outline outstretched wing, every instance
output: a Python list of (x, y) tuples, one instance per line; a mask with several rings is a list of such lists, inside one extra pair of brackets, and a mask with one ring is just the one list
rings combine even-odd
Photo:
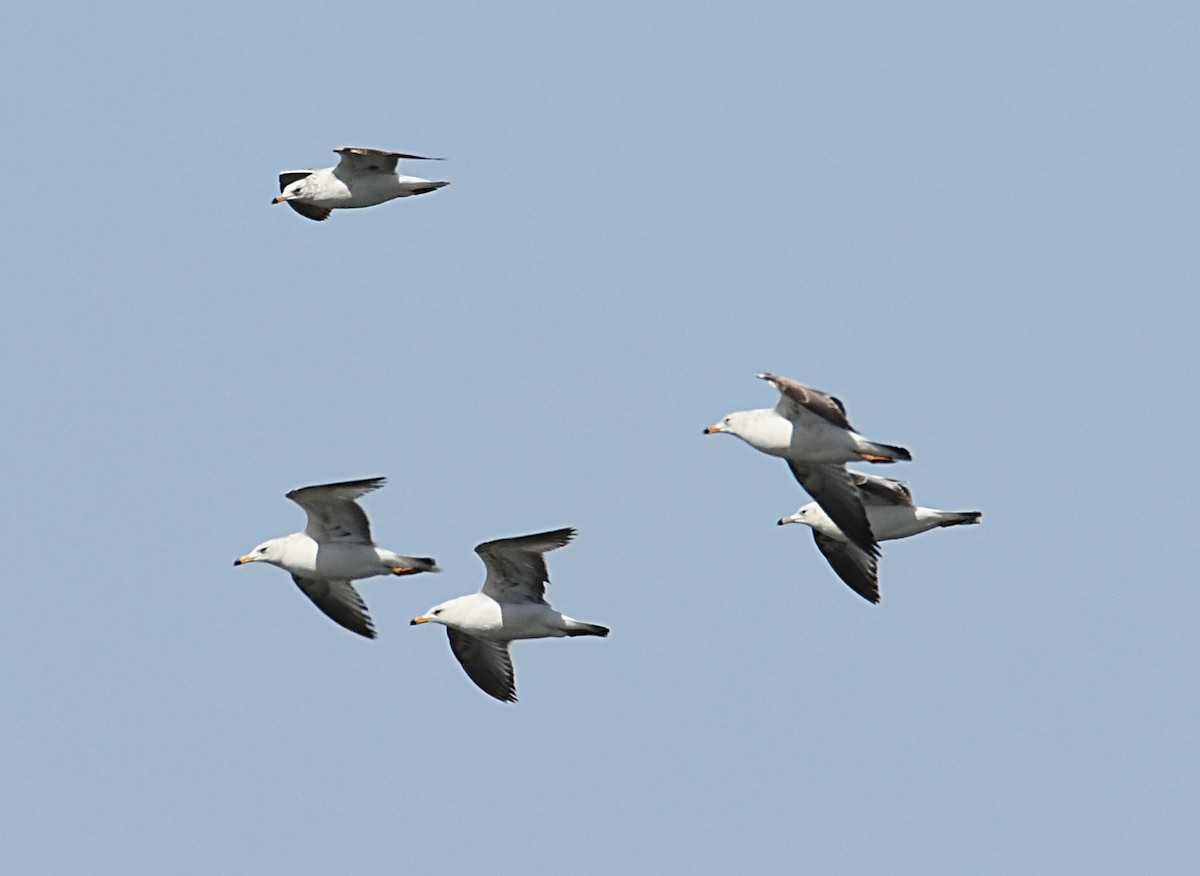
[(822, 391), (806, 386), (788, 378), (765, 372), (755, 376), (767, 381), (782, 394), (775, 410), (785, 418), (793, 422), (808, 414), (815, 415), (840, 428), (851, 429), (843, 403), (838, 399)]
[(441, 159), (412, 154), (359, 147), (339, 147), (333, 151), (341, 156), (339, 163), (334, 171), (335, 175), (342, 177), (349, 175), (368, 173), (395, 173), (399, 159), (427, 160), (443, 160)]
[(878, 556), (879, 552), (858, 487), (843, 465), (834, 463), (798, 463), (788, 459), (787, 464), (797, 480), (841, 530), (851, 542), (871, 556)]
[(500, 602), (543, 602), (548, 573), (543, 554), (568, 544), (576, 533), (574, 529), (564, 528), (556, 530), (519, 537), (490, 541), (480, 544), (475, 549), (487, 567), (487, 574), (481, 592)]
[(503, 702), (516, 702), (514, 674), (509, 649), (509, 642), (485, 639), (467, 634), (447, 627), (449, 642), (454, 654), (472, 681), (487, 694)]
[(308, 517), (305, 533), (320, 544), (334, 542), (372, 544), (369, 522), (365, 513), (355, 500), (385, 484), (385, 477), (376, 477), (360, 480), (312, 486), (291, 491), (285, 495), (305, 509)]
[(877, 560), (851, 544), (825, 535), (814, 529), (813, 534), (816, 544), (830, 565), (840, 578), (857, 593), (872, 603), (879, 603), (880, 597), (877, 575)]
[(332, 580), (305, 578), (293, 575), (293, 580), (304, 594), (326, 615), (341, 626), (355, 633), (371, 639), (375, 638), (376, 634), (365, 603), (360, 595), (349, 580)]

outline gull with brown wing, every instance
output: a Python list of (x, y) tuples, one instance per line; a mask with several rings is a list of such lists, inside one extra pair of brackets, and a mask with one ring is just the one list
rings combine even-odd
[(333, 209), (369, 207), (397, 198), (428, 193), (447, 185), (449, 181), (432, 181), (397, 173), (399, 159), (426, 160), (443, 160), (419, 155), (358, 147), (341, 147), (333, 151), (341, 156), (339, 163), (330, 168), (284, 171), (279, 174), (280, 194), (273, 199), (273, 203), (287, 203), (299, 214), (315, 221), (324, 221)]
[(850, 541), (872, 556), (878, 556), (878, 549), (863, 503), (843, 463), (853, 461), (888, 463), (912, 458), (906, 448), (869, 441), (851, 427), (843, 403), (832, 395), (771, 373), (761, 373), (755, 376), (768, 382), (781, 393), (776, 407), (732, 413), (703, 431), (707, 434), (726, 432), (737, 436), (759, 451), (785, 459), (793, 475), (837, 524)]
[(509, 643), (517, 639), (571, 636), (607, 636), (610, 631), (606, 627), (576, 620), (554, 610), (544, 599), (548, 574), (543, 554), (570, 543), (576, 530), (564, 529), (482, 543), (474, 549), (486, 565), (487, 574), (481, 591), (446, 601), (412, 620), (411, 624), (438, 623), (446, 626), (452, 651), (472, 681), (486, 693), (504, 703), (517, 700)]
[(285, 496), (301, 506), (308, 513), (305, 531), (268, 540), (234, 562), (235, 566), (258, 561), (266, 562), (288, 571), (302, 592), (325, 614), (344, 628), (368, 638), (375, 638), (375, 632), (364, 601), (352, 584), (352, 580), (381, 575), (407, 575), (440, 570), (433, 558), (404, 556), (378, 546), (372, 540), (368, 518), (356, 500), (384, 485), (383, 477), (305, 487), (288, 492)]
[[(983, 513), (977, 511), (955, 512), (917, 506), (908, 487), (896, 480), (850, 471), (850, 475), (865, 508), (875, 538), (882, 541), (909, 537), (935, 528), (979, 523)], [(812, 527), (815, 543), (838, 576), (857, 593), (872, 603), (880, 602), (876, 559), (848, 541), (844, 533), (816, 502), (803, 506), (794, 513), (778, 520), (778, 524), (800, 523)]]

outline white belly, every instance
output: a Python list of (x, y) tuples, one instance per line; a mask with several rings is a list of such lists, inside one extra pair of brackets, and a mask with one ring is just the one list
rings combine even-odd
[(390, 571), (380, 559), (375, 547), (368, 545), (342, 544), (325, 544), (317, 547), (314, 556), (312, 574), (316, 577), (328, 579), (356, 579), (386, 574)]
[(332, 175), (322, 182), (322, 189), (318, 197), (302, 199), (317, 206), (342, 209), (374, 206), (395, 198), (411, 195), (414, 190), (426, 188), (430, 182), (414, 177), (401, 177), (385, 174), (370, 174), (343, 180)]
[(566, 635), (560, 614), (545, 604), (535, 603), (504, 603), (499, 606), (502, 619), (502, 627), (496, 632), (497, 636), (507, 639), (524, 639)]
[(905, 538), (926, 531), (938, 525), (936, 520), (921, 520), (911, 506), (867, 506), (867, 512), (872, 531), (878, 541)]

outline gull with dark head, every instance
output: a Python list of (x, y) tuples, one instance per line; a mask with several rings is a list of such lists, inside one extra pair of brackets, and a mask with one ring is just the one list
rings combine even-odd
[[(979, 523), (983, 513), (977, 511), (955, 512), (917, 506), (908, 487), (898, 481), (849, 470), (849, 475), (857, 490), (864, 506), (875, 538), (882, 541), (909, 537), (935, 528)], [(880, 602), (876, 559), (848, 541), (844, 533), (816, 502), (803, 506), (794, 513), (778, 520), (778, 524), (800, 523), (812, 527), (815, 543), (838, 576), (857, 593), (872, 603)]]
[(854, 544), (872, 556), (878, 556), (878, 548), (860, 497), (843, 464), (854, 460), (887, 463), (912, 459), (906, 448), (869, 441), (851, 427), (844, 404), (834, 396), (772, 373), (758, 373), (757, 377), (766, 381), (779, 391), (781, 397), (775, 407), (732, 413), (703, 431), (707, 434), (727, 432), (736, 436), (763, 453), (783, 458), (797, 481), (807, 490)]
[(328, 168), (284, 171), (279, 174), (280, 194), (273, 199), (273, 203), (287, 203), (299, 214), (315, 221), (324, 221), (333, 209), (369, 207), (397, 198), (428, 193), (447, 185), (448, 181), (432, 181), (397, 173), (399, 159), (424, 160), (443, 160), (419, 155), (358, 147), (340, 147), (333, 151), (341, 156), (338, 165)]
[(344, 628), (368, 638), (375, 638), (375, 632), (365, 604), (353, 585), (352, 580), (381, 575), (407, 575), (440, 570), (433, 558), (404, 556), (378, 546), (372, 540), (368, 518), (356, 500), (384, 485), (383, 477), (312, 486), (290, 491), (286, 496), (301, 506), (308, 514), (305, 531), (268, 540), (234, 562), (235, 566), (255, 562), (265, 562), (288, 571), (299, 588), (321, 611)]
[(446, 601), (413, 619), (410, 624), (439, 623), (446, 627), (452, 651), (472, 681), (488, 695), (505, 702), (516, 702), (514, 674), (508, 644), (515, 639), (572, 636), (608, 636), (609, 629), (600, 625), (578, 621), (554, 610), (544, 599), (548, 573), (543, 554), (569, 544), (576, 530), (565, 528), (552, 531), (482, 543), (474, 549), (486, 566), (487, 574), (481, 591)]

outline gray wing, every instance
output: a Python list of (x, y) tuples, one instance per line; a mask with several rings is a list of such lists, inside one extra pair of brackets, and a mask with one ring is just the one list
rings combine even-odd
[(349, 580), (330, 580), (305, 578), (293, 575), (293, 580), (304, 594), (326, 615), (344, 628), (370, 639), (374, 639), (376, 634), (365, 604), (362, 598)]
[(907, 486), (900, 481), (850, 470), (849, 475), (858, 490), (864, 506), (904, 506), (915, 507), (911, 492)]
[(772, 373), (764, 372), (755, 376), (768, 382), (781, 393), (781, 398), (776, 408), (778, 413), (791, 421), (795, 421), (806, 413), (817, 416), (840, 428), (852, 430), (843, 404), (839, 399), (819, 390), (804, 385), (790, 379)]
[(443, 160), (439, 158), (434, 158), (413, 154), (358, 147), (339, 147), (333, 151), (341, 156), (339, 163), (335, 169), (335, 175), (342, 176), (369, 173), (382, 173), (395, 174), (399, 159), (428, 160)]
[(813, 529), (814, 539), (818, 547), (838, 576), (854, 591), (872, 603), (879, 603), (880, 599), (877, 575), (877, 560), (849, 543), (829, 537)]
[(319, 543), (341, 542), (350, 543), (372, 544), (369, 522), (365, 513), (355, 500), (385, 484), (385, 477), (377, 477), (360, 480), (312, 486), (291, 491), (285, 495), (305, 509), (308, 517), (305, 533)]
[(798, 463), (788, 460), (787, 464), (796, 479), (828, 515), (851, 542), (871, 556), (878, 556), (879, 552), (858, 487), (843, 465), (831, 463)]
[(481, 592), (500, 602), (543, 602), (548, 573), (543, 554), (568, 544), (576, 533), (571, 527), (519, 537), (491, 541), (480, 544), (475, 549), (487, 567), (487, 574)]
[(472, 681), (487, 694), (503, 702), (516, 702), (515, 683), (508, 642), (485, 639), (467, 634), (447, 627), (448, 637), (452, 651)]

